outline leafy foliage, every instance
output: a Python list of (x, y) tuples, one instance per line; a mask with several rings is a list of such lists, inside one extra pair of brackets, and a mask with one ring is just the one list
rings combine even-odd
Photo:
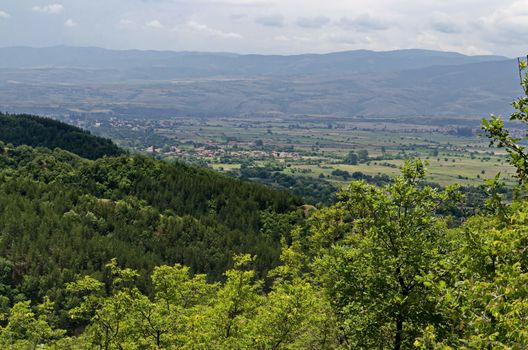
[[(424, 175), (424, 166), (421, 161), (404, 165), (402, 176), (397, 178), (394, 183), (380, 188), (361, 182), (352, 183), (340, 196), (341, 201), (326, 213), (320, 213), (315, 219), (312, 240), (317, 248), (314, 264), (319, 279), (324, 285), (337, 312), (343, 332), (343, 339), (354, 348), (409, 348), (416, 333), (424, 322), (438, 318), (435, 299), (423, 297), (430, 293), (427, 284), (420, 281), (430, 275), (436, 276), (441, 264), (442, 255), (446, 250), (446, 224), (435, 215), (438, 208), (454, 194), (453, 187), (440, 192), (430, 187), (421, 187)], [(323, 225), (317, 221), (328, 221), (327, 214), (333, 222), (337, 218), (344, 223), (330, 228), (330, 232), (318, 230)]]
[[(260, 234), (273, 241), (280, 239), (282, 243), (281, 264), (264, 276), (254, 255), (235, 255), (233, 264), (220, 281), (214, 282), (204, 274), (193, 273), (193, 268), (179, 264), (163, 265), (161, 260), (138, 270), (127, 267), (136, 264), (129, 255), (122, 255), (119, 260), (106, 258), (103, 246), (92, 245), (86, 251), (75, 243), (79, 238), (64, 240), (56, 251), (67, 252), (71, 243), (82, 254), (98, 254), (81, 259), (87, 263), (98, 260), (99, 268), (70, 274), (65, 286), (50, 289), (41, 280), (35, 290), (54, 291), (55, 305), (43, 298), (43, 305), (32, 309), (29, 302), (15, 302), (11, 309), (5, 307), (6, 321), (0, 333), (4, 346), (82, 349), (191, 349), (202, 348), (229, 349), (345, 349), (368, 348), (393, 349), (474, 349), (489, 348), (522, 349), (528, 345), (526, 322), (528, 315), (527, 239), (528, 215), (526, 203), (520, 202), (504, 207), (504, 211), (490, 211), (471, 218), (462, 227), (448, 228), (446, 218), (442, 216), (442, 206), (460, 196), (456, 188), (439, 190), (422, 183), (425, 171), (422, 161), (407, 162), (402, 174), (392, 183), (379, 188), (358, 180), (338, 195), (338, 202), (332, 206), (312, 213), (308, 222), (298, 221), (293, 213), (278, 214), (270, 210), (261, 213), (262, 227)], [(137, 218), (153, 209), (135, 199), (128, 198), (115, 203), (103, 202), (105, 207), (116, 209), (102, 220), (97, 211), (80, 211), (78, 207), (63, 214), (63, 221), (85, 220), (105, 231), (105, 221), (112, 217)], [(21, 265), (19, 260), (2, 260), (3, 271), (7, 273), (35, 263), (42, 253), (19, 254), (33, 259)], [(25, 297), (18, 292), (38, 276), (28, 274), (17, 284), (6, 284), (12, 296), (5, 305)], [(28, 216), (22, 218), (27, 225), (41, 228), (44, 224)], [(60, 264), (63, 255), (56, 254), (53, 261), (38, 266)], [(81, 201), (99, 203), (100, 199), (84, 194)], [(149, 243), (147, 230), (140, 237)], [(150, 271), (150, 282), (145, 282), (146, 271)], [(84, 226), (79, 232), (85, 234), (90, 231)], [(155, 226), (142, 229), (158, 232)], [(133, 226), (145, 227), (139, 220)], [(122, 250), (136, 249), (133, 244)], [(124, 221), (110, 225), (126, 225)], [(37, 205), (40, 211), (47, 206)]]
[[(526, 150), (526, 146), (519, 142), (520, 138), (512, 136), (509, 130), (505, 127), (504, 120), (499, 116), (492, 115), (491, 120), (483, 119), (482, 127), (491, 141), (491, 145), (496, 145), (505, 148), (510, 156), (510, 161), (516, 168), (518, 177), (520, 182), (526, 182), (528, 178), (528, 153)], [(516, 100), (512, 104), (516, 111), (510, 115), (510, 121), (515, 122), (520, 122), (525, 128), (528, 123), (528, 71), (528, 62), (523, 60), (519, 60), (519, 67), (521, 78), (521, 85), (524, 95)]]

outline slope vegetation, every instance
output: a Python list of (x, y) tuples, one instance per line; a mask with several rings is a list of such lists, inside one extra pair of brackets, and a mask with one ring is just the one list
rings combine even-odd
[[(277, 264), (280, 251), (280, 238), (300, 216), (295, 209), (302, 203), (287, 193), (272, 190), (264, 186), (238, 180), (207, 170), (181, 164), (171, 164), (138, 155), (124, 155), (89, 160), (62, 149), (34, 148), (25, 145), (14, 147), (0, 141), (0, 265), (0, 270), (5, 272), (1, 277), (0, 286), (5, 292), (5, 304), (23, 295), (32, 299), (48, 296), (61, 301), (62, 285), (83, 274), (91, 274), (105, 280), (104, 265), (114, 257), (127, 266), (142, 271), (141, 285), (148, 291), (150, 284), (146, 276), (154, 267), (164, 263), (181, 263), (190, 267), (193, 272), (207, 273), (211, 281), (222, 279), (222, 274), (232, 263), (233, 254), (250, 253), (260, 256), (255, 265), (261, 275)], [(40, 145), (47, 146), (46, 140), (51, 140), (51, 147), (57, 146), (55, 142), (67, 125), (30, 116), (31, 121), (37, 125), (53, 125), (44, 131), (48, 137)], [(80, 132), (79, 149), (89, 149), (98, 139)]]
[(110, 140), (91, 135), (89, 132), (73, 126), (50, 119), (38, 117), (30, 115), (12, 115), (0, 113), (0, 140), (15, 145), (27, 145), (35, 147), (61, 148), (89, 159), (96, 159), (105, 156), (114, 156), (125, 153)]

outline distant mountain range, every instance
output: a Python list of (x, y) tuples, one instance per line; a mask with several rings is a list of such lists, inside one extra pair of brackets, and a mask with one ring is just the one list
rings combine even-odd
[(313, 115), (325, 117), (367, 117), (371, 118), (434, 117), (472, 117), (476, 119), (494, 113), (507, 113), (512, 99), (521, 93), (515, 60), (500, 56), (469, 56), (456, 53), (413, 49), (382, 52), (361, 50), (317, 55), (313, 54), (287, 56), (158, 51), (116, 51), (97, 48), (57, 47), (47, 48), (0, 48), (0, 110), (52, 114), (84, 113), (101, 116), (112, 115), (135, 117), (205, 116), (209, 117), (245, 116), (249, 118), (264, 115), (291, 116)]

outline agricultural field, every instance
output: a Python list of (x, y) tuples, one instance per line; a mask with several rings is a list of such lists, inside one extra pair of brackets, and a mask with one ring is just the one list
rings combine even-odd
[[(202, 164), (223, 172), (236, 172), (243, 168), (271, 168), (288, 175), (324, 179), (338, 186), (349, 182), (351, 174), (358, 172), (371, 176), (382, 175), (394, 176), (399, 173), (399, 168), (405, 159), (418, 157), (428, 162), (429, 180), (442, 185), (457, 183), (464, 185), (476, 185), (500, 172), (508, 182), (515, 170), (508, 164), (503, 150), (489, 148), (487, 137), (480, 135), (479, 127), (456, 126), (414, 125), (408, 122), (349, 120), (321, 120), (306, 117), (286, 119), (272, 118), (256, 121), (237, 119), (218, 119), (200, 120), (184, 119), (154, 120), (110, 120), (87, 126), (96, 133), (112, 138), (122, 146), (169, 160), (183, 160)], [(367, 155), (353, 164), (345, 160), (350, 152)]]

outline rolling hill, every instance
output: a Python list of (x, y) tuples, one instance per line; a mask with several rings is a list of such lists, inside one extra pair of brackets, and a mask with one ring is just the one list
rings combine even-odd
[(37, 49), (36, 48), (0, 48), (0, 106), (8, 111), (62, 115), (83, 114), (95, 116), (146, 117), (194, 116), (199, 117), (235, 116), (256, 117), (263, 114), (295, 116), (310, 115), (346, 117), (359, 116), (393, 118), (421, 116), (438, 117), (473, 117), (477, 120), (491, 112), (507, 114), (511, 97), (520, 94), (515, 61), (501, 56), (468, 56), (455, 53), (420, 50), (406, 50), (383, 52), (374, 52), (365, 50), (315, 55), (278, 56), (158, 51), (116, 51), (94, 48), (57, 47)]
[(118, 156), (125, 152), (118, 148), (111, 140), (97, 137), (82, 129), (50, 119), (38, 117), (30, 115), (12, 115), (0, 113), (0, 140), (15, 146), (26, 145), (34, 147), (45, 147), (50, 149), (59, 148), (66, 150), (88, 159), (96, 159), (105, 156)]
[[(104, 266), (114, 257), (125, 265), (142, 271), (142, 288), (149, 288), (147, 273), (160, 264), (182, 263), (190, 267), (193, 272), (208, 273), (210, 280), (220, 280), (236, 253), (249, 253), (258, 255), (255, 265), (261, 275), (278, 264), (281, 236), (287, 235), (293, 224), (301, 218), (302, 213), (296, 210), (301, 203), (299, 199), (285, 192), (280, 192), (258, 184), (234, 179), (209, 170), (177, 163), (173, 164), (137, 155), (121, 154), (91, 160), (59, 148), (54, 141), (62, 138), (87, 150), (102, 140), (64, 124), (33, 116), (2, 116), (0, 120), (11, 119), (10, 124), (30, 122), (26, 140), (20, 135), (18, 148), (0, 140), (0, 285), (3, 297), (11, 301), (23, 295), (34, 300), (47, 296), (61, 300), (60, 289), (81, 274), (92, 274), (104, 280)], [(25, 145), (25, 141), (32, 142), (36, 132), (50, 136), (36, 148)], [(65, 138), (64, 130), (75, 130)], [(114, 144), (108, 141), (112, 148), (119, 150)]]

